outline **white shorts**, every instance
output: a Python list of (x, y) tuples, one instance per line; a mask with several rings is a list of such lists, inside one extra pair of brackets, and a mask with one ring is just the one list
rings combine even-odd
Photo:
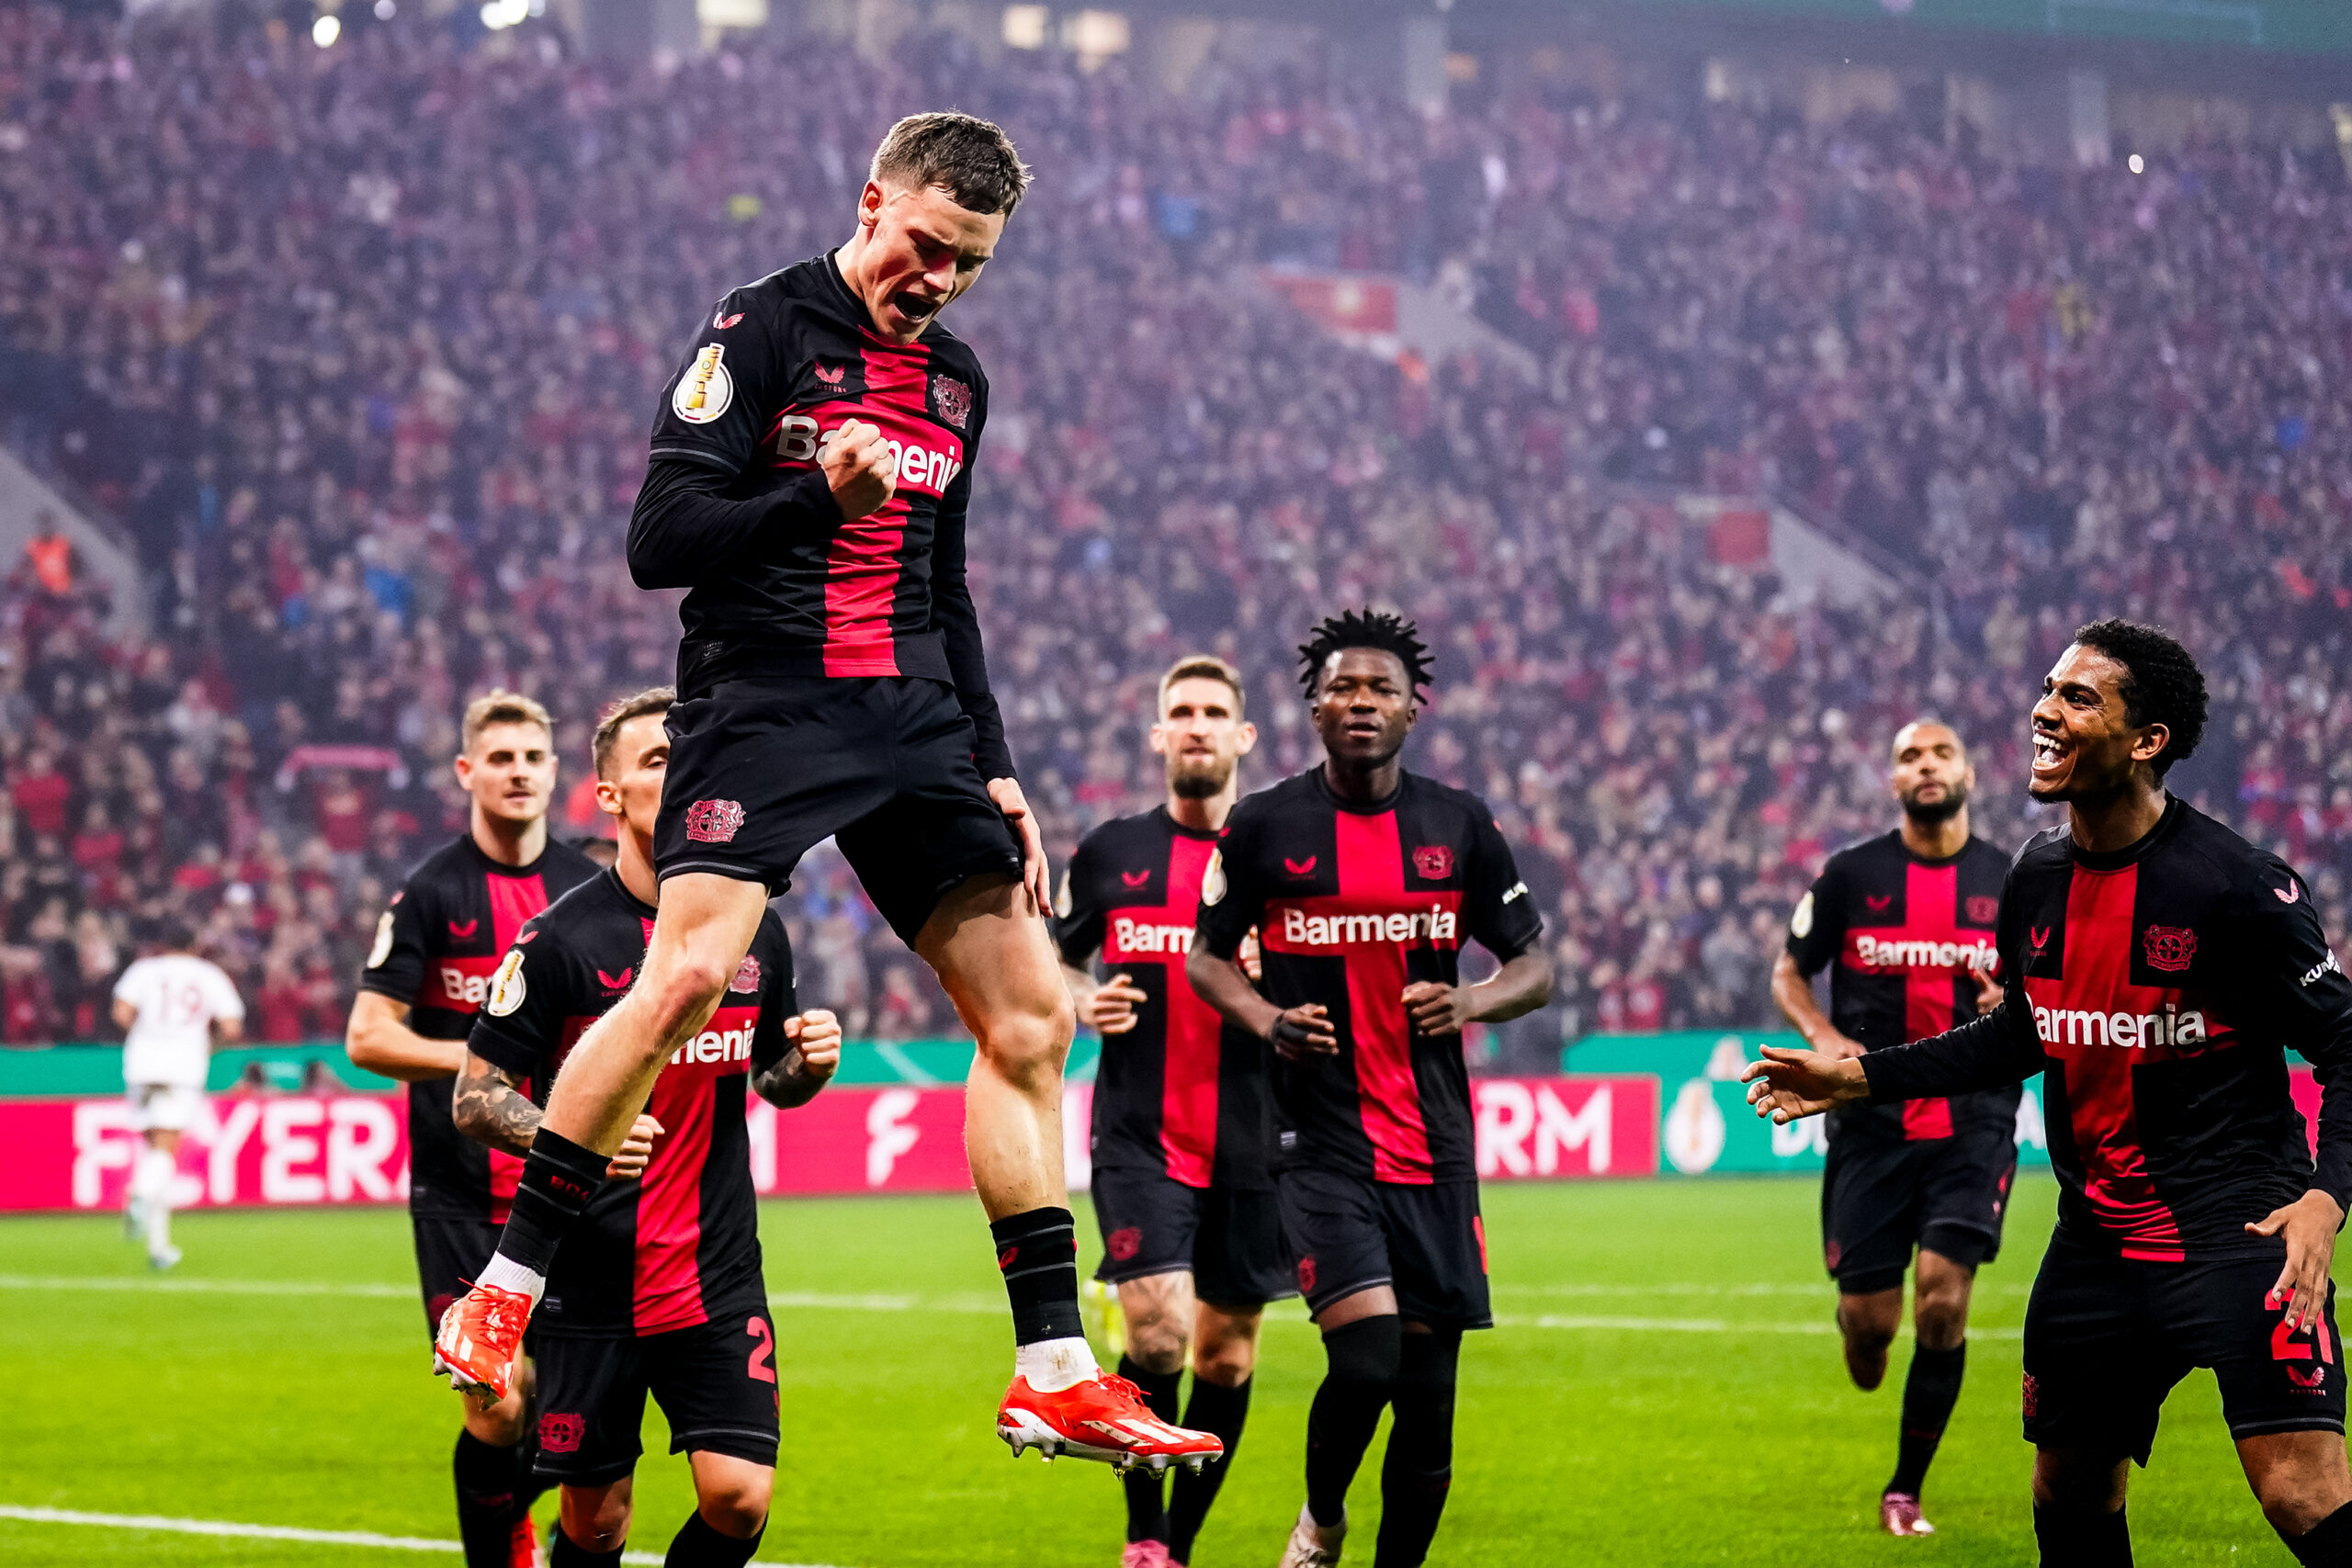
[(184, 1132), (202, 1116), (206, 1099), (200, 1088), (165, 1084), (135, 1084), (128, 1087), (133, 1130), (141, 1133), (157, 1130)]

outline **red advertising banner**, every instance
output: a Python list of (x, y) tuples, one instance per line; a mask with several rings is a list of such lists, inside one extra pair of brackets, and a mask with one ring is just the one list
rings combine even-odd
[(1658, 1171), (1659, 1083), (1653, 1076), (1472, 1079), (1477, 1173), (1482, 1180), (1654, 1176)]

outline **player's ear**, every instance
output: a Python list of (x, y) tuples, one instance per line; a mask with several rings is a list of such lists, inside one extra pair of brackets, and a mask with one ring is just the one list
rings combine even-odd
[(1165, 755), (1167, 750), (1165, 720), (1155, 720), (1148, 732), (1148, 742), (1151, 750), (1156, 754)]
[(880, 211), (887, 198), (887, 194), (876, 181), (870, 179), (865, 183), (859, 203), (860, 227), (870, 228), (877, 224)]
[(1247, 755), (1253, 750), (1258, 732), (1253, 723), (1245, 721), (1238, 726), (1237, 732), (1237, 755)]
[(2158, 722), (2148, 727), (2133, 743), (2130, 754), (2133, 761), (2150, 761), (2158, 756), (2169, 740), (2169, 728)]
[(463, 753), (459, 753), (453, 760), (453, 769), (456, 779), (461, 788), (469, 788), (472, 770), (470, 759)]
[(624, 817), (624, 808), (617, 787), (611, 782), (599, 778), (594, 785), (594, 794), (599, 811), (618, 820)]

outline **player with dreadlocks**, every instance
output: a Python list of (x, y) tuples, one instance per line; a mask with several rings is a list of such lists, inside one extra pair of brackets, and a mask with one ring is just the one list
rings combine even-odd
[[(1492, 1325), (1462, 1034), (1465, 1023), (1514, 1019), (1547, 1002), (1553, 979), (1538, 915), (1487, 807), (1475, 796), (1403, 770), (1399, 759), (1430, 678), (1428, 650), (1409, 622), (1369, 609), (1326, 619), (1300, 649), (1303, 688), (1327, 757), (1321, 765), (1239, 802), (1205, 871), (1186, 978), (1226, 1020), (1272, 1045), (1278, 1119), (1277, 1195), (1302, 1293), (1324, 1338), (1329, 1369), (1309, 1412), (1306, 1502), (1282, 1559), (1283, 1568), (1325, 1568), (1338, 1562), (1346, 1528), (1345, 1496), (1386, 1405), (1396, 1415), (1385, 1460), (1375, 1568), (1416, 1568), (1428, 1554), (1450, 1485), (1456, 1365), (1464, 1331)], [(1467, 935), (1502, 962), (1488, 980), (1461, 984), (1458, 955)], [(1262, 995), (1231, 962), (1253, 927), (1262, 946)]]

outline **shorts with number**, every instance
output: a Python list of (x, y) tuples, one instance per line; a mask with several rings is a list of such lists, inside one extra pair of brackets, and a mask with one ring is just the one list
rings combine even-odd
[(1158, 1171), (1095, 1168), (1091, 1195), (1104, 1241), (1104, 1257), (1094, 1277), (1111, 1284), (1163, 1273), (1191, 1271), (1196, 1299), (1219, 1306), (1252, 1307), (1296, 1294), (1276, 1195), (1271, 1190), (1245, 1190), (1220, 1186), (1196, 1189)]
[(629, 1473), (642, 1451), (640, 1435), (647, 1394), (659, 1403), (672, 1432), (671, 1452), (710, 1451), (773, 1468), (777, 1461), (780, 1425), (773, 1322), (763, 1303), (758, 1310), (691, 1327), (628, 1338), (543, 1335), (537, 1345), (538, 1476), (582, 1487), (605, 1484)]
[(1276, 1178), (1284, 1229), (1295, 1258), (1297, 1284), (1312, 1314), (1364, 1288), (1392, 1286), (1402, 1319), (1444, 1328), (1475, 1329), (1493, 1326), (1484, 1233), (1476, 1180), (1419, 1184), (1389, 1183), (1309, 1168), (1292, 1168)]
[(2232, 1438), (2290, 1430), (2343, 1431), (2346, 1408), (2344, 1358), (2335, 1322), (2333, 1283), (2321, 1322), (2310, 1328), (2290, 1332), (2285, 1303), (2267, 1300), (2284, 1266), (2284, 1242), (2223, 1258), (2175, 1263), (2122, 1259), (2110, 1247), (2078, 1245), (2062, 1228), (2052, 1239), (2028, 1307), (2024, 1334), (2023, 1424), (2026, 1439), (2041, 1447), (2082, 1450), (2098, 1458), (2130, 1458), (2147, 1464), (2165, 1397), (2193, 1368), (2213, 1369)]
[(937, 681), (910, 677), (775, 677), (719, 683), (671, 707), (665, 723), (672, 748), (653, 841), (657, 874), (711, 873), (783, 891), (801, 856), (823, 839), (833, 836), (876, 908), (910, 946), (944, 894), (977, 874), (1023, 871), (1023, 841), (989, 797), (973, 756), (976, 732), (950, 687)]
[(180, 1085), (160, 1084), (131, 1084), (127, 1087), (132, 1129), (141, 1134), (152, 1131), (185, 1132), (203, 1117), (206, 1096), (200, 1089)]
[(476, 1279), (496, 1251), (502, 1227), (489, 1220), (412, 1213), (412, 1226), (428, 1335), (436, 1333), (440, 1318), (449, 1304), (470, 1290)]
[(1829, 1140), (1820, 1198), (1825, 1264), (1844, 1294), (1865, 1294), (1899, 1288), (1916, 1246), (1972, 1268), (1996, 1258), (2018, 1157), (2014, 1139), (2006, 1129), (1990, 1129), (1930, 1139), (1895, 1140), (1848, 1133)]

